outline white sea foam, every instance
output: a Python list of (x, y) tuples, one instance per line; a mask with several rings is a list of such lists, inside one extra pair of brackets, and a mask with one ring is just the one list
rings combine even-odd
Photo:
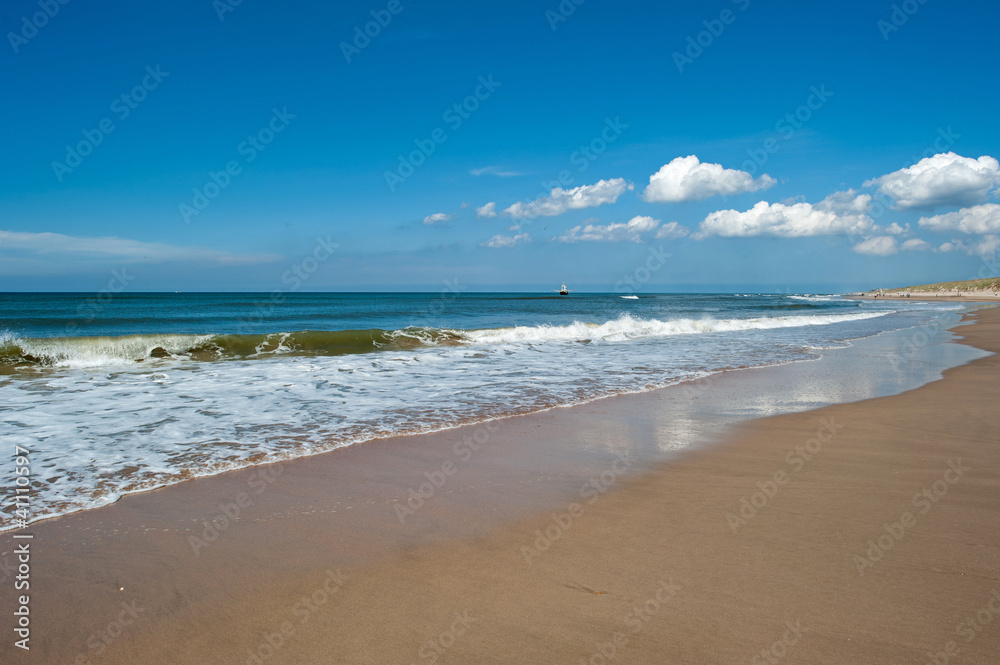
[(712, 333), (828, 325), (880, 317), (893, 312), (887, 311), (861, 313), (766, 317), (739, 319), (688, 318), (668, 320), (634, 318), (627, 313), (617, 319), (600, 324), (578, 322), (561, 326), (525, 326), (462, 332), (463, 337), (472, 342), (480, 344), (491, 344), (560, 341), (620, 341), (677, 335), (706, 334)]

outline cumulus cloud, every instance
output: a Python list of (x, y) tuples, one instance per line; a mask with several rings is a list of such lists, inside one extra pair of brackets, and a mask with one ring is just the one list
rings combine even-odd
[(989, 193), (1000, 184), (1000, 162), (991, 156), (982, 156), (977, 159), (963, 157), (953, 152), (947, 152), (922, 159), (916, 164), (865, 182), (865, 186), (878, 186), (879, 191), (893, 198), (898, 209), (930, 209), (947, 206), (968, 206), (985, 201)]
[(776, 184), (776, 180), (766, 174), (755, 180), (749, 172), (732, 169), (727, 169), (716, 163), (701, 163), (696, 155), (692, 155), (685, 157), (678, 157), (661, 167), (659, 171), (651, 176), (649, 184), (644, 191), (643, 197), (646, 201), (662, 203), (699, 200), (718, 195), (732, 195), (766, 189)]
[(985, 235), (971, 243), (958, 239), (954, 239), (939, 246), (936, 251), (944, 253), (954, 251), (963, 251), (971, 255), (980, 257), (986, 260), (993, 261), (1000, 250), (1000, 236), (989, 234), (991, 235)]
[(690, 230), (684, 226), (675, 221), (672, 221), (660, 227), (655, 236), (658, 239), (674, 239), (684, 237), (690, 234)]
[(894, 235), (903, 235), (909, 232), (909, 224), (902, 226), (895, 222), (894, 222), (884, 229), (887, 233)]
[(530, 242), (530, 235), (526, 233), (511, 236), (496, 235), (485, 242), (481, 243), (481, 246), (495, 248), (512, 247), (518, 244)]
[(994, 235), (987, 235), (982, 237), (980, 241), (970, 248), (970, 253), (979, 256), (984, 259), (992, 260), (1000, 250), (1000, 236)]
[(432, 225), (443, 224), (453, 219), (453, 215), (446, 213), (437, 213), (426, 216), (423, 220), (424, 225)]
[(619, 196), (626, 191), (634, 188), (622, 178), (607, 180), (601, 180), (592, 185), (586, 185), (567, 190), (558, 187), (551, 190), (549, 195), (530, 202), (518, 202), (503, 210), (504, 214), (514, 217), (531, 219), (542, 216), (556, 216), (571, 210), (583, 209), (616, 202)]
[(868, 194), (858, 194), (856, 190), (852, 189), (840, 191), (831, 194), (821, 201), (815, 204), (815, 208), (821, 211), (828, 211), (840, 214), (867, 214), (871, 212), (872, 206), (872, 197)]
[(490, 202), (480, 207), (476, 208), (476, 213), (478, 217), (483, 218), (493, 218), (497, 216), (496, 209), (496, 202)]
[(1000, 232), (1000, 205), (994, 204), (984, 204), (967, 208), (963, 208), (958, 211), (934, 216), (921, 218), (918, 223), (921, 228), (925, 228), (935, 231), (957, 231), (969, 234), (983, 234)]
[(895, 254), (899, 251), (897, 240), (891, 236), (878, 236), (867, 239), (853, 246), (853, 251), (863, 254), (879, 256), (887, 256)]
[(926, 251), (932, 249), (932, 246), (927, 242), (921, 239), (914, 238), (904, 241), (902, 244), (902, 249), (906, 251)]
[(723, 210), (711, 213), (702, 221), (697, 237), (702, 238), (713, 235), (728, 237), (745, 237), (763, 235), (786, 237), (801, 237), (844, 233), (853, 234), (862, 234), (871, 230), (875, 224), (867, 213), (872, 198), (867, 195), (856, 195), (852, 192), (838, 192), (815, 204), (803, 202), (791, 204), (760, 202), (747, 211)]
[[(197, 261), (225, 265), (242, 265), (270, 263), (280, 260), (281, 256), (273, 254), (251, 254), (235, 253), (201, 247), (168, 245), (115, 237), (83, 237), (44, 232), (40, 233), (0, 231), (0, 252), (10, 254), (9, 250), (14, 250), (18, 257), (31, 256), (47, 258), (55, 262), (101, 260), (115, 260), (129, 263), (136, 262), (156, 263), (178, 261)], [(328, 242), (331, 247), (336, 245)]]
[(637, 216), (625, 223), (614, 223), (607, 225), (599, 225), (589, 224), (576, 226), (568, 230), (558, 238), (561, 242), (572, 243), (583, 241), (612, 242), (628, 241), (641, 243), (642, 235), (656, 229), (660, 221), (647, 216)]

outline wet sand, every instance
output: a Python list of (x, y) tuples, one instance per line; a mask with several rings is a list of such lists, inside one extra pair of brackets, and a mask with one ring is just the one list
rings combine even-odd
[[(931, 663), (993, 663), (1000, 648), (1000, 516), (1000, 356), (989, 356), (945, 372), (944, 379), (901, 394), (755, 420), (728, 431), (699, 429), (708, 412), (722, 407), (708, 397), (780, 380), (794, 385), (811, 364), (731, 373), (707, 385), (661, 390), (426, 436), (388, 440), (274, 466), (235, 472), (129, 497), (112, 506), (34, 525), (32, 545), (32, 650), (13, 650), (10, 632), (0, 648), (4, 662), (69, 663), (662, 663)], [(957, 329), (967, 344), (993, 352), (1000, 350), (1000, 308), (978, 311), (978, 323)], [(722, 437), (716, 445), (674, 450), (683, 431), (692, 438)], [(15, 542), (5, 532), (0, 545), (7, 562)], [(0, 609), (9, 618), (15, 607), (5, 592)]]

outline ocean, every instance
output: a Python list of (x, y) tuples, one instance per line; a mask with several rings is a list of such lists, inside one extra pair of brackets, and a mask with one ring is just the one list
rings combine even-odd
[[(671, 385), (726, 370), (810, 360), (858, 339), (888, 331), (930, 325), (940, 330), (958, 321), (959, 304), (892, 300), (871, 302), (811, 294), (603, 294), (443, 293), (244, 294), (198, 293), (107, 294), (0, 294), (0, 432), (5, 443), (32, 451), (31, 520), (109, 504), (127, 494), (250, 465), (299, 457), (393, 435), (433, 431)], [(2, 470), (4, 506), (13, 505), (14, 464)], [(13, 511), (4, 511), (0, 529), (16, 527)]]

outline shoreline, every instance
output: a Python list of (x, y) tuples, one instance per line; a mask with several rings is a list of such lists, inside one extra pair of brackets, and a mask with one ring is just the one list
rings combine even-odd
[[(669, 580), (653, 580), (657, 552), (669, 551), (691, 566), (680, 547), (720, 538), (697, 519), (673, 533), (678, 542), (660, 542), (649, 526), (663, 518), (651, 497), (675, 500), (654, 490), (665, 478), (684, 485), (697, 500), (677, 507), (680, 516), (723, 503), (715, 492), (731, 492), (744, 481), (771, 482), (751, 472), (761, 464), (752, 447), (774, 448), (773, 437), (791, 432), (788, 421), (807, 421), (807, 431), (817, 431), (816, 414), (830, 409), (872, 411), (874, 401), (908, 399), (968, 368), (977, 367), (993, 356), (945, 371), (946, 378), (903, 394), (744, 422), (722, 444), (689, 450), (666, 464), (642, 452), (660, 438), (662, 424), (642, 415), (661, 408), (681, 391), (669, 389), (608, 399), (581, 407), (520, 416), (493, 430), (481, 427), (457, 441), (444, 433), (424, 436), (426, 445), (406, 447), (403, 440), (339, 449), (337, 465), (307, 462), (249, 469), (193, 481), (129, 497), (137, 499), (37, 524), (47, 568), (60, 569), (63, 585), (40, 579), (39, 597), (49, 610), (36, 609), (41, 649), (54, 656), (93, 655), (84, 638), (108, 622), (116, 603), (133, 601), (146, 608), (127, 635), (107, 645), (100, 662), (247, 662), (247, 648), (260, 645), (259, 634), (281, 628), (300, 595), (324, 584), (325, 568), (343, 568), (346, 582), (337, 581), (337, 602), (307, 613), (307, 619), (340, 633), (314, 633), (296, 622), (271, 662), (417, 662), (419, 646), (451, 626), (445, 600), (474, 600), (479, 589), (489, 589), (503, 599), (490, 631), (481, 631), (488, 617), (476, 608), (471, 625), (492, 645), (505, 634), (541, 632), (545, 638), (529, 656), (545, 660), (569, 647), (586, 657), (595, 647), (588, 628), (577, 643), (580, 628), (559, 623), (566, 612), (590, 627), (622, 625), (623, 604), (610, 614), (582, 599), (605, 597), (609, 606), (626, 597), (638, 602), (660, 589), (694, 618), (710, 607), (704, 603), (687, 606)], [(424, 483), (444, 479), (438, 490), (395, 525), (391, 498), (429, 473)], [(675, 652), (652, 640), (654, 616), (642, 622), (622, 659)], [(239, 514), (200, 548), (185, 538), (226, 510)], [(471, 638), (458, 642), (445, 658), (458, 662), (485, 661), (486, 647)], [(621, 560), (621, 547), (628, 553), (622, 563), (633, 572), (624, 580), (590, 560), (593, 547)], [(719, 390), (719, 383), (760, 382), (767, 371), (712, 383), (702, 395)], [(778, 524), (773, 535), (786, 544), (777, 552), (794, 564), (795, 550)], [(376, 503), (389, 520), (375, 523), (365, 517), (364, 506)], [(712, 642), (710, 638), (688, 622), (683, 624), (694, 644)], [(345, 485), (337, 503), (321, 505), (333, 484)], [(394, 651), (377, 638), (380, 631), (407, 644)], [(770, 442), (736, 445), (758, 429)], [(532, 525), (541, 533), (560, 534), (554, 541), (534, 540)], [(981, 338), (982, 322), (958, 330)], [(543, 509), (558, 505), (556, 530)], [(524, 595), (511, 597), (496, 581), (503, 580)], [(528, 567), (521, 546), (539, 550)], [(763, 510), (752, 518), (754, 526), (771, 521)], [(385, 462), (398, 465), (395, 477), (384, 477)], [(988, 309), (974, 315), (997, 320), (997, 309)], [(515, 503), (514, 510), (498, 515), (497, 504)], [(734, 627), (757, 625), (734, 614)], [(400, 463), (418, 469), (409, 476), (399, 474)], [(796, 493), (800, 475), (781, 494)], [(516, 450), (489, 447), (508, 440)], [(697, 410), (692, 410), (689, 425), (697, 430)], [(507, 662), (527, 656), (510, 650)], [(542, 438), (551, 450), (530, 445)], [(632, 532), (614, 531), (628, 521)], [(978, 645), (996, 644), (980, 636)], [(495, 575), (481, 578), (483, 568)]]
[(918, 301), (957, 302), (967, 302), (971, 303), (982, 302), (1000, 304), (1000, 296), (983, 294), (971, 294), (967, 295), (953, 294), (940, 294), (928, 292), (914, 292), (909, 298), (900, 293), (892, 292), (883, 294), (878, 298), (865, 294), (846, 294), (842, 296), (846, 299), (865, 300), (876, 300), (881, 299), (887, 301), (905, 300)]
[[(158, 491), (196, 480), (205, 480), (233, 473), (238, 473), (274, 465), (282, 465), (333, 453), (339, 450), (362, 445), (375, 445), (392, 440), (409, 440), (421, 437), (461, 432), (471, 428), (485, 428), (492, 431), (494, 424), (514, 418), (530, 417), (552, 411), (558, 412), (564, 409), (577, 409), (606, 400), (626, 399), (665, 390), (682, 389), (691, 394), (690, 386), (697, 386), (693, 393), (703, 393), (709, 384), (715, 384), (721, 377), (732, 376), (734, 372), (753, 371), (764, 371), (819, 361), (828, 353), (841, 351), (865, 340), (882, 335), (905, 334), (908, 328), (876, 332), (868, 336), (844, 341), (844, 346), (825, 347), (817, 357), (789, 359), (773, 363), (716, 370), (705, 376), (680, 380), (674, 383), (651, 388), (638, 389), (594, 397), (580, 402), (553, 405), (534, 411), (515, 413), (440, 427), (423, 431), (411, 431), (359, 440), (305, 454), (293, 454), (264, 461), (258, 460), (248, 464), (239, 464), (223, 470), (215, 469), (201, 475), (187, 475), (182, 478), (173, 478), (151, 486), (119, 492), (117, 499), (97, 505), (91, 505), (43, 517), (27, 524), (31, 527), (74, 515), (104, 509), (130, 497)], [(0, 534), (11, 533), (19, 527), (12, 525), (0, 527)], [(762, 415), (758, 414), (737, 419), (744, 420)], [(938, 330), (948, 330), (942, 326), (934, 326)], [(841, 398), (829, 402), (845, 401)], [(873, 394), (861, 398), (877, 396)]]

